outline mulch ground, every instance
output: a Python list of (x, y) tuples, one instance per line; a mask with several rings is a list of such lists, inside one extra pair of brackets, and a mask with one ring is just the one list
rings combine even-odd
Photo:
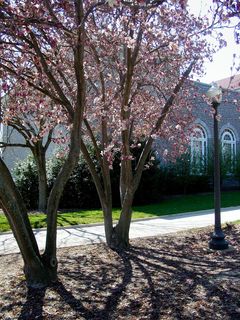
[(59, 250), (59, 282), (49, 288), (41, 290), (28, 290), (24, 280), (21, 257), (15, 254), (0, 257), (0, 319), (8, 320), (17, 319), (64, 319), (119, 320), (152, 319), (217, 320), (240, 319), (240, 226), (228, 226), (225, 231), (228, 239), (232, 246), (230, 250), (222, 252), (214, 252), (208, 249), (209, 229), (160, 237), (138, 239), (131, 242), (131, 249), (124, 253), (117, 253), (109, 249), (103, 244), (66, 248)]

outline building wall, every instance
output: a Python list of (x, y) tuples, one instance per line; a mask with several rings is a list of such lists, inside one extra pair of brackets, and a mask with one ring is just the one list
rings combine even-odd
[[(223, 97), (222, 102), (218, 108), (218, 113), (221, 117), (219, 124), (219, 138), (221, 139), (222, 134), (226, 128), (227, 129), (231, 130), (234, 134), (236, 138), (236, 148), (237, 154), (240, 153), (240, 112), (236, 109), (239, 107), (235, 104), (235, 100), (240, 102), (240, 93), (233, 91), (228, 91), (223, 93)], [(213, 143), (213, 117), (210, 111), (211, 107), (205, 102), (200, 98), (196, 101), (196, 105), (193, 111), (196, 118), (195, 123), (200, 125), (206, 130), (208, 138), (208, 145), (211, 150)], [(196, 85), (197, 90), (201, 93), (205, 93), (210, 87), (210, 85), (198, 83)]]
[[(31, 154), (31, 150), (29, 148), (19, 147), (6, 147), (1, 150), (1, 156), (5, 163), (12, 172), (17, 162), (25, 160), (27, 156)], [(12, 143), (20, 143), (24, 144), (25, 142), (24, 138), (18, 133), (18, 131), (7, 126), (2, 126), (2, 134), (0, 130), (0, 137), (2, 141)], [(53, 143), (51, 143), (47, 151), (47, 157), (53, 154), (53, 153), (56, 149), (56, 145)]]
[[(18, 147), (7, 147), (2, 149), (2, 158), (7, 166), (12, 172), (12, 170), (17, 162), (26, 158), (29, 153), (30, 150), (26, 148)], [(15, 130), (10, 127), (6, 126), (3, 126), (3, 129), (2, 138), (4, 142), (15, 143), (23, 143), (25, 142), (21, 135)]]
[[(240, 101), (240, 93), (235, 91), (229, 91), (223, 95), (223, 101), (219, 107), (219, 113), (222, 117), (219, 123), (219, 132), (220, 137), (224, 129), (229, 129), (233, 131), (236, 137), (237, 153), (240, 153), (240, 112), (237, 111), (237, 107), (232, 102), (236, 99)], [(211, 149), (213, 144), (213, 117), (210, 111), (211, 109), (209, 105), (201, 98), (197, 98), (192, 102), (194, 103), (193, 110), (194, 116), (196, 117), (195, 124), (202, 126), (205, 130), (207, 134), (208, 144), (208, 149)], [(11, 171), (13, 169), (17, 161), (24, 160), (30, 152), (27, 148), (13, 147), (9, 147), (2, 150), (2, 157)], [(12, 129), (8, 127), (3, 127), (3, 133), (2, 135), (3, 141), (9, 141), (13, 143), (24, 143), (24, 141), (17, 131)], [(200, 83), (194, 83), (193, 94), (197, 91), (202, 94), (207, 92), (211, 85)], [(48, 155), (53, 153), (56, 148), (55, 144), (51, 144), (48, 151)], [(155, 147), (159, 145), (163, 146), (165, 143), (167, 147), (167, 142), (160, 141), (160, 143), (156, 141)]]

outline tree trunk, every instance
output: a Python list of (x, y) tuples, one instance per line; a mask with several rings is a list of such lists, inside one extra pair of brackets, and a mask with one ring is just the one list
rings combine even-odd
[(34, 156), (37, 167), (38, 173), (38, 211), (42, 212), (46, 212), (47, 202), (47, 183), (46, 162), (46, 156), (44, 148), (42, 144), (42, 141), (38, 141), (33, 151)]
[(58, 264), (56, 255), (57, 235), (57, 211), (60, 199), (65, 185), (78, 161), (79, 157), (80, 150), (81, 132), (80, 134), (81, 121), (79, 121), (76, 114), (75, 122), (71, 133), (71, 137), (70, 150), (68, 156), (59, 173), (56, 179), (52, 189), (50, 193), (47, 205), (47, 233), (45, 250), (43, 256), (43, 260), (48, 269), (51, 279), (57, 279), (57, 266)]
[[(44, 159), (44, 163), (41, 163), (38, 169), (39, 172), (38, 179), (39, 194), (38, 199), (38, 211), (42, 212), (46, 212), (47, 200), (47, 181), (46, 168), (45, 161)], [(44, 156), (45, 158), (45, 155)]]
[(48, 270), (44, 264), (44, 263), (41, 258), (37, 256), (32, 259), (30, 259), (27, 261), (24, 260), (24, 268), (23, 268), (27, 284), (28, 287), (35, 288), (43, 288), (49, 285), (53, 280), (48, 272)]
[(106, 241), (109, 247), (110, 246), (111, 248), (111, 242), (113, 230), (112, 212), (112, 206), (110, 205), (106, 205), (102, 206), (102, 207), (104, 218), (104, 225)]
[(57, 211), (62, 191), (79, 159), (81, 140), (81, 134), (83, 115), (86, 104), (85, 96), (86, 94), (86, 89), (84, 69), (84, 60), (85, 37), (84, 12), (83, 1), (74, 1), (76, 20), (78, 27), (76, 33), (76, 42), (73, 46), (74, 60), (74, 69), (76, 80), (77, 89), (76, 92), (76, 102), (74, 105), (74, 111), (71, 117), (72, 128), (71, 131), (71, 139), (69, 147), (69, 152), (66, 160), (61, 170), (56, 179), (48, 199), (47, 210), (47, 233), (45, 250), (43, 255), (44, 261), (48, 266), (51, 277), (57, 276), (57, 264), (58, 264), (56, 255), (57, 233)]
[(2, 207), (11, 227), (21, 252), (24, 262), (24, 268), (27, 284), (29, 286), (38, 288), (46, 286), (51, 280), (45, 267), (41, 259), (36, 240), (31, 228), (26, 209), (20, 194), (14, 183), (10, 173), (4, 162), (0, 158), (0, 202)]
[[(29, 233), (26, 227), (25, 219), (21, 219), (17, 211), (15, 212), (8, 210), (6, 206), (2, 200), (1, 205), (7, 218), (19, 247), (23, 258), (24, 264), (23, 270), (26, 278), (27, 286), (34, 288), (41, 288), (47, 286), (51, 281), (49, 274), (43, 263), (40, 255), (34, 235)], [(2, 199), (5, 197), (3, 195)]]
[(110, 247), (116, 250), (125, 250), (129, 248), (129, 233), (132, 215), (132, 205), (134, 193), (132, 191), (128, 190), (127, 189), (125, 196), (122, 207), (120, 218), (117, 224), (113, 229)]
[[(94, 182), (99, 198), (103, 212), (106, 241), (109, 246), (111, 246), (111, 241), (113, 229), (112, 212), (112, 193), (110, 176), (110, 172), (107, 163), (102, 162), (100, 156), (98, 156), (99, 163), (101, 164), (103, 186), (100, 180), (93, 160), (90, 155), (83, 141), (81, 143), (81, 150), (85, 160), (89, 167), (90, 172)], [(98, 148), (95, 142), (93, 135), (92, 136), (92, 140), (95, 147), (96, 154), (98, 154)]]
[(47, 179), (46, 175), (44, 176), (41, 175), (38, 177), (39, 189), (38, 207), (38, 211), (42, 212), (46, 212), (47, 196)]

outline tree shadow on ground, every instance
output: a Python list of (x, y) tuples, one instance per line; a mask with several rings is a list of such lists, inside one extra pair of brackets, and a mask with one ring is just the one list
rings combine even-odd
[[(74, 287), (75, 296), (71, 293), (61, 284), (55, 288), (56, 291), (66, 303), (70, 305), (72, 309), (76, 312), (76, 316), (84, 317), (84, 319), (116, 319), (116, 308), (125, 292), (128, 285), (131, 281), (132, 275), (132, 269), (130, 261), (126, 255), (119, 253), (117, 256), (121, 261), (118, 269), (119, 273), (114, 273), (116, 266), (114, 263), (110, 263), (106, 266), (99, 261), (95, 261), (90, 257), (86, 258), (79, 263), (79, 257), (73, 257), (64, 262), (74, 264), (78, 268), (67, 273), (63, 272), (62, 276), (69, 281), (76, 284), (75, 289)], [(88, 274), (86, 271), (79, 274), (78, 269), (79, 267), (83, 272), (85, 268), (88, 269)], [(94, 268), (98, 263), (98, 268), (94, 270)], [(76, 297), (81, 296), (81, 299), (77, 299)], [(89, 270), (89, 266), (93, 267)], [(78, 283), (74, 281), (79, 281)]]
[(151, 296), (152, 308), (157, 301), (158, 311), (158, 315), (154, 316), (150, 309), (148, 315), (150, 319), (164, 319), (169, 316), (175, 319), (231, 319), (233, 320), (240, 319), (240, 283), (239, 260), (240, 228), (231, 228), (225, 232), (230, 231), (230, 243), (236, 246), (233, 251), (215, 252), (207, 249), (208, 234), (184, 237), (171, 237), (164, 239), (153, 238), (142, 245), (132, 246), (130, 253), (130, 260), (141, 267), (145, 276), (149, 275), (149, 287)]
[[(206, 249), (209, 235), (204, 233), (199, 236), (153, 238), (133, 240), (133, 245), (128, 252), (116, 253), (103, 244), (61, 250), (59, 274), (59, 282), (46, 290), (28, 290), (26, 303), (21, 308), (19, 319), (50, 319), (46, 316), (45, 309), (50, 310), (51, 319), (66, 319), (112, 320), (139, 319), (156, 320), (160, 319), (193, 320), (235, 320), (240, 319), (240, 287), (239, 268), (240, 254), (239, 250), (240, 234), (239, 230), (231, 230), (231, 242), (235, 244), (235, 250), (227, 252), (213, 252)], [(13, 307), (9, 300), (8, 311)], [(15, 307), (20, 308), (17, 302)]]
[(22, 307), (20, 317), (19, 315), (18, 319), (25, 320), (36, 319), (43, 320), (43, 310), (44, 300), (46, 289), (38, 289), (28, 288), (27, 294), (26, 301)]

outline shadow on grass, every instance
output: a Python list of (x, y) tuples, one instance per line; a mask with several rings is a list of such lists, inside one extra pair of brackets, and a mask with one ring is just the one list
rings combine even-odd
[[(58, 226), (65, 226), (78, 225), (80, 221), (74, 220), (71, 218), (68, 219), (68, 218), (61, 216), (63, 215), (58, 215), (57, 220)], [(47, 226), (47, 217), (45, 216), (41, 217), (39, 216), (37, 220), (31, 222), (32, 227), (36, 229), (42, 228)]]
[(80, 224), (79, 223), (79, 221), (75, 220), (69, 219), (61, 215), (58, 215), (57, 222), (58, 222), (58, 226), (76, 225)]
[(47, 217), (44, 215), (42, 218), (38, 217), (39, 218), (35, 221), (31, 221), (31, 223), (32, 227), (36, 229), (45, 227), (47, 224)]

